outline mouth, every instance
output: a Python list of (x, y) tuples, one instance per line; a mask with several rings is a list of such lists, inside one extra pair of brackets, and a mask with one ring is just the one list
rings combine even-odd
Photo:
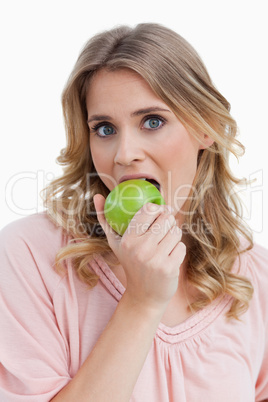
[(143, 178), (141, 179), (149, 182), (155, 186), (158, 190), (159, 192), (161, 187), (160, 185), (155, 179), (151, 179)]
[(161, 186), (160, 184), (154, 177), (146, 175), (138, 174), (134, 175), (127, 175), (122, 177), (119, 181), (119, 183), (121, 183), (125, 181), (130, 180), (137, 179), (147, 181), (154, 185), (158, 190), (159, 191), (161, 190)]
[(144, 174), (135, 174), (131, 175), (127, 175), (120, 178), (119, 183), (121, 183), (124, 181), (136, 179), (137, 180), (143, 180), (147, 181), (152, 184), (156, 187), (159, 192), (161, 188), (161, 187), (160, 183), (152, 176), (151, 176)]

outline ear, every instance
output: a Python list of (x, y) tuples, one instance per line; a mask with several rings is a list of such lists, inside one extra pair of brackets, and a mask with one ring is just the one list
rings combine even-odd
[(201, 142), (200, 143), (199, 150), (208, 148), (209, 147), (214, 143), (214, 140), (211, 138), (206, 134), (201, 134), (200, 138)]

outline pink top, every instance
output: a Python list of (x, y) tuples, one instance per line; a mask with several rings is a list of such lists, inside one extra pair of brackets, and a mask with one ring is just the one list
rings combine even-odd
[[(1, 287), (0, 330), (0, 402), (42, 402), (48, 401), (54, 396), (70, 381), (89, 354), (113, 313), (125, 289), (104, 261), (98, 255), (91, 268), (101, 277), (97, 286), (90, 290), (78, 280), (70, 264), (66, 265), (67, 275), (61, 278), (53, 269), (56, 252), (69, 241), (60, 228), (56, 228), (43, 213), (21, 219), (8, 225), (0, 234)], [(268, 251), (257, 245), (241, 258), (241, 273), (251, 279), (255, 288), (254, 296), (249, 309), (241, 318), (240, 322), (234, 320), (227, 322), (224, 315), (230, 305), (231, 300), (229, 296), (217, 300), (182, 323), (172, 328), (160, 324), (130, 401), (135, 402), (195, 402), (199, 400), (209, 402), (245, 402), (262, 401), (268, 397)]]

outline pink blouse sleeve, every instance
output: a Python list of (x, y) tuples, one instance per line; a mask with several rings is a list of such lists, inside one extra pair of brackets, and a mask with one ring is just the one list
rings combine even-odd
[[(38, 225), (31, 225), (31, 220), (25, 222), (25, 218), (15, 223), (10, 224), (0, 232), (0, 320), (1, 324), (0, 331), (0, 354), (1, 358), (0, 371), (0, 401), (47, 402), (61, 390), (70, 379), (68, 372), (68, 355), (67, 348), (59, 331), (53, 307), (53, 289), (61, 279), (53, 270), (51, 254), (57, 242), (47, 238), (46, 230), (42, 226), (44, 220), (37, 221)], [(47, 271), (47, 280), (45, 280), (42, 273)]]
[[(262, 318), (263, 330), (262, 336), (263, 342), (262, 341), (263, 349), (260, 354), (259, 365), (259, 374), (256, 383), (256, 401), (263, 401), (268, 400), (268, 251), (259, 245), (255, 245), (253, 250), (249, 252), (248, 263), (248, 268), (253, 279), (254, 291), (255, 295), (258, 299), (258, 305), (259, 311), (254, 313)], [(255, 342), (253, 338), (251, 342)]]

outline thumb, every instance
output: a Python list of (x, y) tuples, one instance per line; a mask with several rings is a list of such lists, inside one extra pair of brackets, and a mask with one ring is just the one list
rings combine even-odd
[(100, 194), (96, 194), (93, 198), (94, 203), (97, 215), (97, 218), (102, 228), (106, 235), (109, 244), (115, 253), (116, 251), (117, 245), (120, 240), (121, 242), (121, 236), (118, 235), (110, 226), (105, 218), (104, 212), (105, 198)]

